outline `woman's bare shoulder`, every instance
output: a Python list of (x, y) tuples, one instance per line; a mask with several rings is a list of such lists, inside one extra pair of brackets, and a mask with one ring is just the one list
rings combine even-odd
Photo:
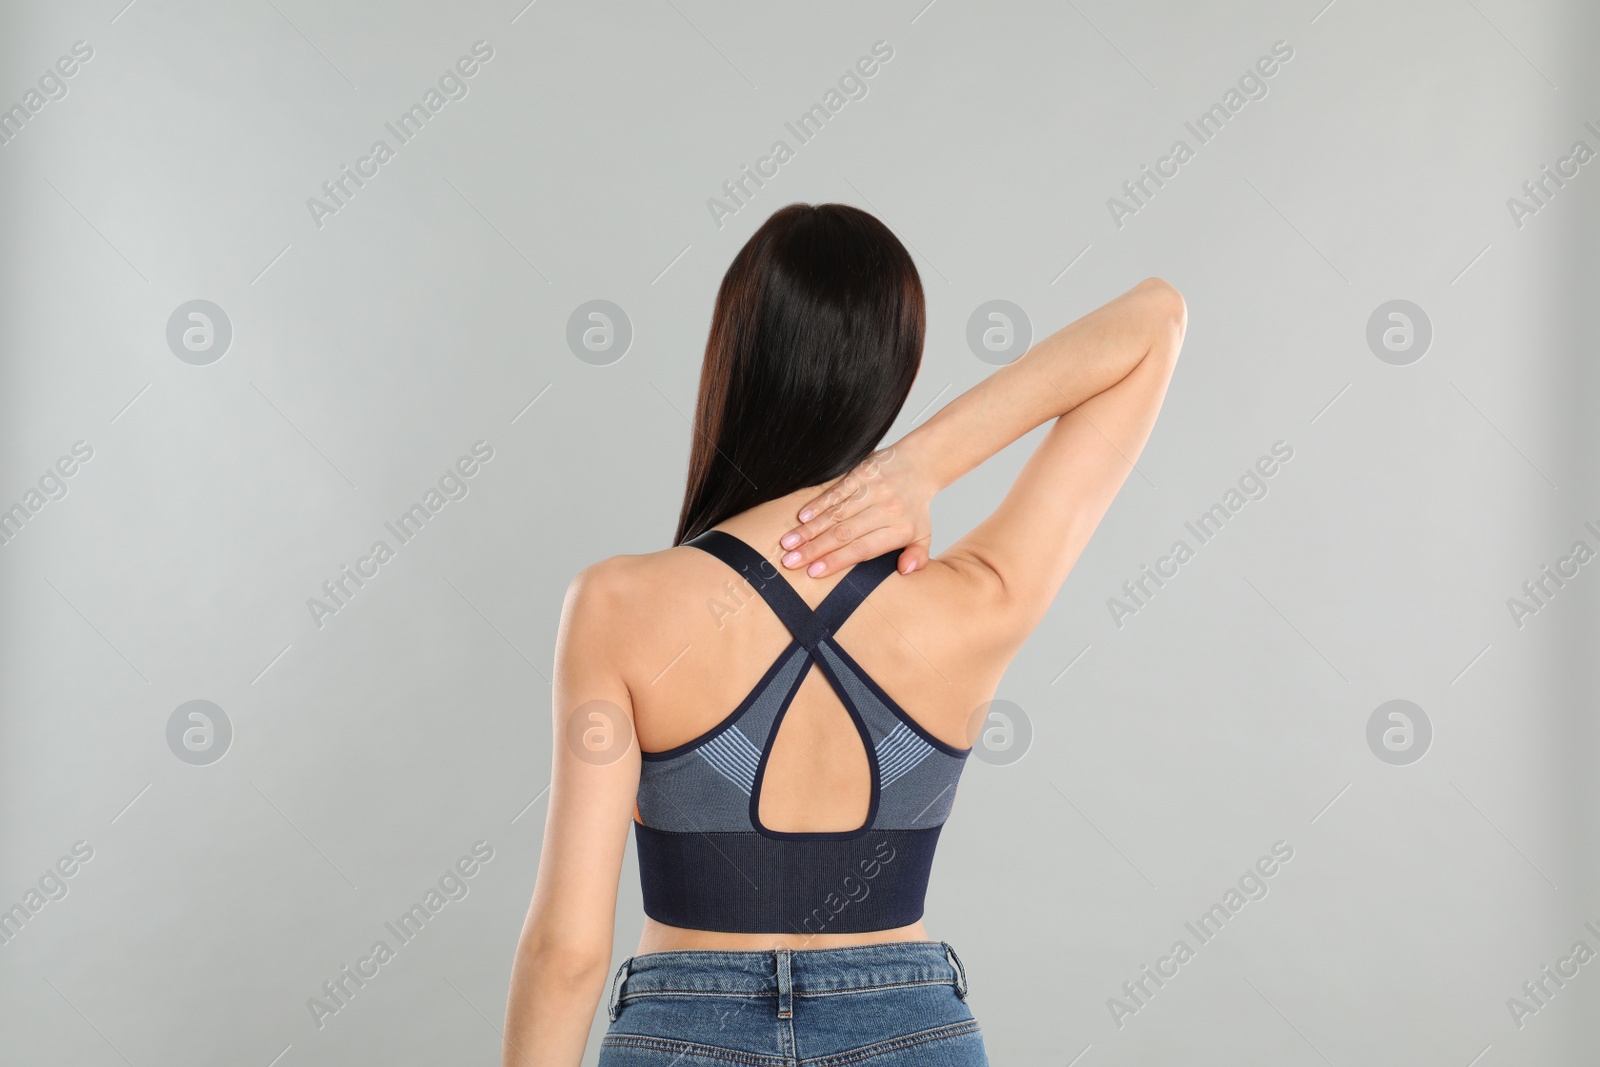
[(572, 579), (568, 592), (603, 600), (648, 595), (654, 590), (696, 583), (716, 574), (718, 567), (725, 569), (725, 565), (705, 553), (681, 545), (652, 552), (609, 556), (587, 566)]
[(615, 650), (619, 663), (629, 659), (628, 650), (649, 649), (653, 660), (656, 644), (693, 629), (698, 618), (706, 613), (705, 600), (717, 596), (723, 585), (736, 576), (716, 558), (697, 550), (680, 546), (657, 551), (607, 557), (585, 567), (569, 583), (563, 607), (563, 630), (583, 633)]
[(977, 554), (955, 549), (930, 557), (926, 565), (908, 575), (891, 576), (881, 602), (886, 611), (901, 608), (906, 624), (928, 634), (930, 638), (946, 635), (950, 647), (983, 659), (1014, 652), (1017, 643), (1008, 623), (1007, 588), (997, 572)]

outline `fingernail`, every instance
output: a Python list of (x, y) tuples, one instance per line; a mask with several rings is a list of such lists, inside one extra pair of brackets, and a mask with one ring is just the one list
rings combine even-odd
[(799, 521), (804, 522), (808, 521), (814, 517), (815, 513), (812, 509), (807, 509), (798, 514)]
[(801, 559), (801, 554), (797, 551), (792, 551), (782, 556), (782, 563), (786, 566), (792, 567), (798, 564)]
[(790, 533), (781, 538), (780, 542), (781, 546), (788, 549), (792, 549), (798, 545), (800, 539), (798, 533)]
[(825, 569), (825, 564), (821, 561), (817, 561), (810, 566), (807, 571), (808, 575), (815, 577), (821, 576)]

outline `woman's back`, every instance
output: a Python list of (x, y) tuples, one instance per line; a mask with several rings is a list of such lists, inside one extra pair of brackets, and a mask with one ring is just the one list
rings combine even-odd
[[(681, 546), (661, 552), (613, 558), (596, 570), (627, 626), (616, 631), (618, 663), (633, 699), (634, 726), (643, 754), (680, 747), (717, 726), (743, 701), (794, 638), (767, 602), (723, 561), (699, 549)], [(833, 638), (919, 727), (950, 747), (966, 749), (972, 712), (991, 697), (1004, 668), (1003, 643), (983, 623), (996, 610), (996, 587), (977, 565), (943, 557), (913, 574), (889, 574), (839, 628)], [(813, 662), (782, 719), (773, 745), (759, 807), (762, 825), (784, 832), (830, 832), (861, 826), (869, 799), (868, 763), (861, 738), (842, 700)], [(786, 497), (718, 525), (771, 560), (776, 580), (784, 582), (813, 610), (854, 571), (815, 579), (777, 567), (778, 535), (790, 528), (794, 508)]]
[[(981, 565), (953, 554), (909, 575), (894, 572), (894, 552), (823, 579), (790, 576), (777, 566), (778, 539), (812, 488), (737, 515), (686, 546), (646, 555), (613, 558), (585, 573), (585, 594), (608, 605), (614, 660), (628, 688), (642, 765), (635, 822), (649, 922), (640, 949), (816, 947), (923, 937), (920, 921), (927, 871), (965, 759), (974, 711), (991, 696), (1012, 650), (996, 620), (998, 585)], [(687, 900), (663, 888), (692, 883), (698, 888)], [(785, 888), (760, 887), (751, 875), (758, 869)]]

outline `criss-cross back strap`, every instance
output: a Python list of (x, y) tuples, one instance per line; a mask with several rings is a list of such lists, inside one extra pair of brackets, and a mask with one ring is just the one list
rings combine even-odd
[(799, 643), (816, 659), (818, 645), (840, 627), (873, 590), (894, 570), (899, 551), (893, 550), (854, 566), (814, 611), (782, 576), (774, 564), (742, 540), (724, 531), (711, 529), (684, 543), (712, 554), (737, 571), (754, 587)]
[(893, 549), (879, 556), (856, 564), (818, 606), (816, 614), (830, 634), (838, 630), (875, 588), (890, 574), (896, 572), (900, 549)]

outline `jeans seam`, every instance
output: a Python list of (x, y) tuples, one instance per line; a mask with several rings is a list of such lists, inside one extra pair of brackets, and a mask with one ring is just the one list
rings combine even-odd
[(807, 1061), (807, 1067), (839, 1067), (871, 1057), (947, 1038), (964, 1036), (981, 1032), (977, 1020), (967, 1020), (892, 1039), (846, 1052)]
[(776, 996), (776, 990), (761, 992), (748, 992), (716, 990), (662, 989), (660, 990), (642, 990), (631, 993), (624, 993), (619, 999), (624, 1001), (655, 996), (695, 996), (741, 998), (746, 999)]
[[(624, 992), (617, 1000), (623, 1001), (652, 996), (715, 996), (752, 998), (777, 996), (780, 991), (776, 988), (765, 990), (720, 990), (663, 988)], [(954, 980), (947, 978), (937, 978), (844, 987), (837, 989), (804, 990), (796, 989), (792, 992), (795, 997), (817, 997), (836, 996), (901, 988), (937, 985), (955, 985)]]
[[(907, 939), (895, 941), (873, 942), (860, 945), (850, 945), (817, 949), (790, 949), (794, 954), (819, 953), (843, 953), (864, 952), (889, 947), (914, 945), (939, 947), (945, 942), (928, 939)], [(693, 955), (771, 956), (773, 949), (665, 949), (654, 952), (641, 954), (633, 958), (641, 960), (656, 956)]]
[(953, 985), (952, 980), (947, 978), (939, 979), (914, 980), (902, 982), (885, 983), (828, 990), (813, 990), (804, 992), (796, 991), (797, 996), (811, 997), (836, 996), (901, 988), (937, 985)]
[(650, 1037), (645, 1035), (607, 1034), (602, 1040), (602, 1044), (674, 1052), (681, 1054), (690, 1053), (703, 1057), (723, 1059), (756, 1067), (784, 1067), (791, 1062), (787, 1057), (731, 1050), (692, 1042)]

